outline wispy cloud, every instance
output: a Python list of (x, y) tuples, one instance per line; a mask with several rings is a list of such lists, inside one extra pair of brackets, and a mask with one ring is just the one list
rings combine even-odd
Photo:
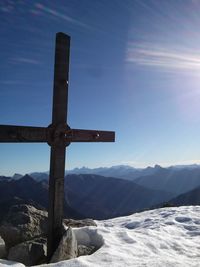
[(11, 62), (14, 63), (24, 63), (37, 65), (42, 63), (41, 62), (37, 60), (31, 58), (19, 57), (15, 57), (11, 59)]
[[(30, 81), (26, 80), (0, 80), (0, 85), (12, 86), (21, 85), (30, 85)], [(31, 80), (31, 84), (34, 85), (32, 84), (37, 85), (51, 85), (51, 82), (45, 81), (39, 81), (41, 80), (37, 81), (37, 80), (35, 81)]]
[(0, 84), (3, 85), (25, 85), (29, 83), (27, 82), (20, 81), (18, 80), (2, 80), (4, 81), (0, 81)]
[(200, 71), (200, 51), (185, 50), (177, 48), (168, 48), (162, 45), (154, 45), (145, 43), (147, 44), (136, 44), (138, 45), (129, 44), (127, 51), (126, 58), (126, 62), (132, 63), (143, 66), (148, 66), (161, 68), (175, 70), (195, 70)]
[(39, 9), (39, 11), (43, 11), (51, 15), (64, 20), (73, 24), (79, 26), (86, 28), (91, 28), (90, 26), (84, 23), (83, 23), (76, 19), (72, 18), (72, 17), (58, 11), (54, 9), (50, 8), (49, 7), (44, 5), (40, 3), (36, 3), (35, 5), (36, 11), (35, 11), (36, 13)]

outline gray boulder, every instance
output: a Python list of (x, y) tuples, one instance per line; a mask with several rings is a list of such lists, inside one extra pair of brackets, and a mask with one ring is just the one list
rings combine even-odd
[(4, 258), (6, 255), (5, 243), (3, 239), (0, 237), (0, 258)]
[(44, 238), (38, 238), (33, 240), (24, 242), (17, 245), (13, 247), (9, 250), (9, 253), (7, 258), (8, 260), (20, 262), (24, 264), (29, 266), (44, 263), (46, 262), (47, 250), (47, 240)]
[(78, 245), (78, 258), (79, 256), (90, 255), (96, 251), (96, 250), (95, 246)]
[(25, 267), (25, 265), (21, 263), (16, 262), (12, 262), (7, 260), (0, 259), (0, 266), (3, 267), (12, 267), (10, 266), (15, 267)]
[(63, 236), (56, 251), (54, 253), (52, 257), (50, 262), (53, 263), (57, 262), (74, 258), (76, 258), (78, 255), (77, 241), (74, 233), (71, 227), (69, 227)]
[(0, 234), (4, 240), (6, 245), (7, 250), (8, 249), (15, 245), (32, 239), (36, 237), (40, 237), (42, 235), (46, 235), (48, 227), (47, 226), (47, 212), (45, 211), (39, 210), (29, 205), (15, 205), (17, 206), (12, 206), (0, 227)]
[(90, 219), (75, 220), (73, 219), (64, 219), (63, 222), (66, 226), (77, 227), (77, 228), (87, 226), (97, 226), (97, 225), (94, 220)]

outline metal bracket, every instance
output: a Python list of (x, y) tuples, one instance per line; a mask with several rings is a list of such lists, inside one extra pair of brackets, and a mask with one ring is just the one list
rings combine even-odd
[(54, 124), (50, 124), (47, 128), (47, 142), (51, 147), (54, 146), (59, 146), (66, 147), (70, 145), (70, 143), (66, 138), (69, 132), (71, 132), (71, 128), (66, 124), (60, 124), (56, 125)]

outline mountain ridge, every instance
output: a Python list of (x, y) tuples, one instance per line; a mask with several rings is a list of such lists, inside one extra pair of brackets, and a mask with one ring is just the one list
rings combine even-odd
[[(76, 175), (74, 174), (65, 176), (65, 214), (72, 218), (84, 218), (89, 217), (95, 219), (105, 219), (130, 214), (148, 208), (153, 205), (167, 201), (174, 197), (171, 193), (152, 190), (136, 184), (134, 182), (117, 178), (98, 176), (100, 175)], [(26, 175), (21, 178), (16, 180), (12, 179), (7, 181), (0, 181), (0, 211), (5, 214), (11, 205), (18, 204), (30, 204), (41, 209), (47, 209), (48, 205), (48, 185), (47, 181), (39, 182), (35, 180), (29, 175)]]
[[(80, 175), (73, 174), (66, 176), (65, 193), (70, 204), (75, 210), (80, 211), (85, 215), (96, 219), (106, 219), (125, 215), (140, 211), (144, 209), (149, 208), (156, 203), (161, 203), (163, 199), (170, 199), (172, 194), (168, 192), (152, 190), (136, 184), (132, 181), (117, 178), (109, 177), (105, 177), (97, 175), (88, 175), (84, 174)], [(76, 192), (76, 196), (70, 194), (69, 189), (70, 188), (71, 192)]]

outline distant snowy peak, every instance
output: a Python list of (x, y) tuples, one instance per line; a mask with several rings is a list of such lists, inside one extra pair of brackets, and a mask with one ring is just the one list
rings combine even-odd
[(200, 165), (198, 164), (192, 164), (188, 165), (177, 165), (171, 166), (168, 168), (175, 169), (200, 169)]
[(15, 173), (12, 178), (15, 180), (17, 180), (23, 177), (23, 175), (16, 173)]
[[(145, 168), (137, 168), (127, 165), (117, 165), (110, 167), (106, 167), (90, 168), (86, 167), (76, 168), (69, 170), (65, 170), (65, 175), (70, 174), (92, 174), (101, 175), (107, 177), (113, 177), (125, 179), (130, 180), (134, 180), (139, 177), (151, 175), (164, 171), (169, 171), (173, 172), (185, 170), (200, 170), (200, 165), (196, 164), (188, 165), (178, 165), (167, 167), (163, 167), (157, 164), (156, 163), (153, 167), (149, 166)], [(49, 174), (48, 170), (47, 172), (34, 172), (29, 174), (35, 179), (39, 181), (48, 179)], [(19, 179), (24, 175), (18, 174), (14, 174), (12, 178), (15, 179)]]
[(164, 168), (157, 164), (153, 167), (148, 166), (147, 168), (135, 168), (131, 166), (125, 165), (118, 165), (110, 167), (104, 167), (96, 168), (92, 169), (84, 167), (82, 168), (76, 168), (72, 170), (67, 171), (66, 174), (92, 174), (101, 175), (107, 177), (113, 177), (120, 178), (128, 180), (133, 180), (139, 177), (144, 176), (152, 175), (166, 168)]
[(154, 167), (148, 167), (144, 169), (135, 168), (127, 165), (115, 165), (117, 166), (107, 167), (103, 167), (91, 169), (86, 167), (78, 168), (76, 168), (72, 170), (66, 171), (66, 174), (92, 174), (101, 175), (107, 177), (113, 177), (125, 179), (130, 180), (134, 180), (134, 179), (143, 175), (147, 175), (152, 174), (158, 170), (158, 165), (157, 165)]
[(162, 169), (164, 168), (159, 165), (157, 163), (154, 167), (154, 169), (160, 170), (158, 169)]

